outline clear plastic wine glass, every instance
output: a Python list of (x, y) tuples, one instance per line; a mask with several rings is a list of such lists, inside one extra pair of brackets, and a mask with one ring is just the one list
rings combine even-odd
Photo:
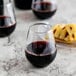
[[(6, 44), (9, 43), (10, 43), (10, 35), (14, 32), (16, 25), (16, 20), (15, 13), (12, 2), (10, 1), (12, 0), (0, 0), (0, 37), (1, 43), (8, 45)], [(6, 37), (8, 37), (8, 41), (6, 43), (2, 43), (6, 41)]]
[[(30, 27), (27, 34), (26, 50), (25, 51), (26, 57), (30, 62), (30, 63), (36, 67), (41, 67), (39, 68), (44, 67), (48, 65), (55, 59), (57, 51), (54, 38), (53, 36), (53, 32), (51, 28), (50, 30), (49, 24), (43, 23), (37, 23), (31, 26)], [(48, 38), (49, 39), (46, 39), (46, 35)]]
[(57, 9), (57, 4), (56, 0), (33, 0), (32, 3), (32, 10), (35, 15), (38, 19), (47, 19), (52, 17), (55, 13)]
[(16, 20), (15, 13), (12, 2), (10, 1), (12, 0), (0, 0), (0, 64), (2, 68), (6, 71), (9, 71), (12, 67), (16, 66), (17, 60), (17, 56), (15, 51), (15, 47), (13, 46), (8, 45), (11, 43), (11, 39), (10, 36), (14, 31), (16, 27)]

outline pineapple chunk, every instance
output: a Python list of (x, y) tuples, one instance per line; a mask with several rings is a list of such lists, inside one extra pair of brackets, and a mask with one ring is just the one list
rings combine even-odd
[(46, 33), (45, 39), (48, 40), (49, 38), (47, 34)]
[(73, 42), (74, 39), (72, 38), (74, 37), (68, 36), (67, 37), (63, 39), (68, 42)]
[(69, 39), (73, 41), (76, 40), (76, 24), (67, 24), (66, 27), (66, 29), (69, 35)]
[[(65, 42), (66, 43), (72, 43), (76, 41), (76, 24), (59, 24), (55, 25), (52, 29), (53, 29), (53, 32), (55, 39), (59, 39)], [(47, 36), (46, 34), (45, 39), (48, 40), (48, 35)]]
[(53, 29), (54, 37), (57, 38), (59, 37), (61, 29), (61, 25), (58, 24), (54, 26)]
[(73, 34), (71, 35), (75, 38), (73, 39), (76, 40), (76, 32)]
[(64, 26), (61, 31), (60, 34), (59, 38), (62, 39), (64, 39), (68, 34), (65, 26)]
[(66, 28), (69, 34), (74, 33), (76, 32), (76, 24), (68, 24), (67, 23)]

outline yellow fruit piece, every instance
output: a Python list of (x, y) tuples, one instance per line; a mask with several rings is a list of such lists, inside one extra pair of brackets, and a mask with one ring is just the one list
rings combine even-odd
[[(55, 25), (52, 29), (53, 29), (53, 33), (55, 38), (55, 40), (66, 43), (74, 43), (76, 40), (76, 24), (59, 24)], [(46, 35), (45, 38), (47, 41), (49, 39), (48, 35)]]
[(65, 26), (61, 29), (61, 30), (59, 38), (62, 39), (63, 39), (67, 36), (65, 35), (68, 35), (68, 33)]
[[(74, 38), (75, 42), (76, 40), (76, 32), (73, 34), (72, 35)], [(73, 36), (73, 35), (74, 35), (75, 36)]]
[(68, 42), (73, 42), (74, 40), (71, 36), (67, 36), (67, 37), (63, 39)]
[(74, 33), (76, 32), (76, 24), (66, 24), (66, 30), (67, 30), (69, 34)]
[(60, 34), (61, 29), (61, 25), (58, 24), (54, 26), (53, 29), (54, 37), (58, 38)]
[(67, 24), (66, 27), (66, 29), (69, 35), (69, 40), (72, 41), (76, 40), (76, 24)]
[(46, 33), (45, 39), (48, 40), (49, 38), (47, 34)]

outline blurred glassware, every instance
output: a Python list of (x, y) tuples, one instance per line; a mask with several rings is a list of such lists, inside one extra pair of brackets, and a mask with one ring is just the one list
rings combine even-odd
[(36, 17), (40, 19), (46, 19), (52, 17), (55, 13), (57, 9), (57, 4), (56, 0), (33, 0), (32, 5), (32, 10)]

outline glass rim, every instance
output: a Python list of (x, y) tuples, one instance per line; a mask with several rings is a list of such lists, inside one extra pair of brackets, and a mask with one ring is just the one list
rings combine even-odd
[(48, 27), (44, 27), (48, 30), (46, 31), (39, 32), (41, 31), (37, 32), (39, 31), (34, 31), (35, 33), (42, 34), (47, 32), (50, 28), (50, 24), (46, 22), (37, 22), (39, 23), (34, 23), (34, 24), (30, 26), (30, 29), (35, 26), (42, 26), (46, 25)]

